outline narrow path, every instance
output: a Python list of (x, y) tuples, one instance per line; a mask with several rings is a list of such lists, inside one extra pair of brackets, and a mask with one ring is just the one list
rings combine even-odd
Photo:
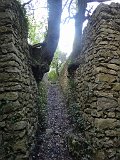
[(47, 118), (47, 127), (46, 131), (42, 136), (43, 143), (40, 146), (38, 156), (38, 160), (72, 160), (72, 159), (69, 154), (66, 141), (66, 135), (69, 133), (70, 129), (67, 112), (64, 99), (62, 94), (61, 94), (59, 86), (55, 84), (51, 84), (48, 88), (47, 108), (48, 109)]

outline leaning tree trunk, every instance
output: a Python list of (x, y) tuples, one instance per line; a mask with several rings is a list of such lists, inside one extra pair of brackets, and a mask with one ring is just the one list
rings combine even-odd
[(48, 51), (51, 58), (53, 58), (55, 50), (56, 50), (58, 44), (60, 31), (60, 23), (61, 19), (62, 7), (62, 0), (48, 0), (49, 15), (48, 24), (48, 30), (47, 39), (46, 43), (47, 41), (47, 47), (46, 45), (47, 51)]
[(71, 54), (72, 59), (76, 58), (80, 53), (81, 49), (82, 32), (82, 29), (83, 23), (85, 19), (85, 13), (87, 5), (87, 0), (78, 0), (78, 5), (77, 3), (78, 7), (78, 11), (75, 17), (75, 36), (73, 45), (73, 49), (72, 56)]
[(87, 3), (94, 2), (102, 2), (111, 1), (109, 0), (77, 0), (78, 10), (78, 11), (75, 17), (75, 36), (73, 46), (73, 50), (71, 56), (71, 60), (73, 60), (79, 56), (81, 51), (82, 33), (82, 29), (84, 20), (86, 19), (85, 17), (85, 13), (87, 5)]
[(62, 12), (62, 0), (47, 0), (48, 4), (48, 13), (49, 17), (48, 18), (48, 29), (47, 36), (45, 42), (46, 42), (46, 46), (42, 48), (41, 52), (43, 59), (43, 60), (47, 60), (50, 64), (53, 58), (54, 54), (54, 53), (57, 47), (59, 39), (60, 31), (61, 14)]
[[(62, 12), (62, 0), (47, 0), (48, 6), (48, 16), (49, 14), (48, 21), (48, 30), (46, 38), (43, 44), (45, 45), (41, 45), (41, 43), (40, 43), (36, 45), (32, 46), (32, 55), (34, 62), (32, 62), (32, 68), (34, 76), (37, 82), (39, 82), (42, 78), (44, 74), (45, 73), (49, 71), (49, 67), (54, 55), (54, 53), (57, 47), (59, 39), (60, 31), (61, 14)], [(41, 47), (41, 48), (39, 47), (40, 45)]]

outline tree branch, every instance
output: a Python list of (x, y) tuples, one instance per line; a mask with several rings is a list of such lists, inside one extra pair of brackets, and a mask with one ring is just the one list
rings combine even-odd
[(69, 4), (68, 9), (69, 17), (70, 15), (70, 8), (73, 1), (74, 0), (71, 0)]
[(103, 2), (112, 1), (110, 0), (87, 0), (87, 3), (94, 2)]
[(62, 0), (47, 0), (48, 4), (48, 11), (49, 15), (48, 20), (48, 30), (46, 38), (46, 40), (45, 40), (47, 44), (46, 47), (43, 48), (42, 53), (44, 60), (49, 61), (49, 63), (51, 62), (54, 55), (54, 53), (57, 47), (60, 33), (60, 24), (61, 20), (62, 6)]
[(24, 6), (27, 5), (31, 3), (32, 1), (33, 0), (29, 0), (28, 2), (22, 4), (22, 7), (26, 7)]
[(62, 13), (67, 4), (69, 0), (67, 0), (64, 5), (62, 11)]
[(74, 19), (76, 17), (74, 16), (70, 17), (72, 16), (68, 16), (68, 18), (67, 16), (63, 22), (64, 25), (67, 21), (68, 23), (70, 19)]

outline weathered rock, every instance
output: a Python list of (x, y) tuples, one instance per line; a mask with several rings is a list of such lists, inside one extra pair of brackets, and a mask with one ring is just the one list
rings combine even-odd
[(119, 66), (115, 64), (107, 64), (107, 67), (117, 71), (120, 70), (120, 66)]
[(97, 107), (98, 105), (97, 109), (98, 111), (101, 110), (110, 110), (111, 108), (115, 110), (115, 108), (116, 108), (118, 104), (116, 103), (118, 102), (113, 99), (108, 97), (109, 98), (103, 97), (100, 98), (99, 96), (97, 103)]
[[(98, 118), (100, 119), (96, 118), (95, 121), (95, 127), (100, 130), (109, 129), (114, 129), (116, 126), (116, 122), (115, 124), (116, 120), (117, 119), (106, 118), (108, 119), (104, 119)], [(112, 124), (112, 125), (111, 126), (111, 124)]]
[(20, 105), (19, 101), (11, 102), (13, 101), (8, 102), (10, 101), (5, 101), (5, 104), (4, 102), (1, 109), (1, 113), (7, 114), (5, 115), (6, 117), (8, 113), (10, 113), (16, 110), (20, 109)]
[(19, 137), (22, 138), (25, 136), (26, 132), (24, 129), (23, 132), (22, 130), (19, 134)]
[(105, 153), (102, 151), (97, 151), (95, 158), (95, 160), (104, 160), (105, 158)]
[(26, 128), (27, 126), (27, 122), (25, 121), (21, 121), (19, 122), (18, 122), (14, 124), (14, 129), (15, 131), (20, 130), (22, 130)]
[(14, 150), (17, 151), (24, 153), (26, 153), (27, 149), (26, 139), (22, 139), (24, 140), (20, 140), (15, 143), (13, 147)]
[(113, 87), (113, 90), (118, 91), (120, 91), (120, 83), (115, 83)]
[(96, 82), (105, 82), (109, 83), (114, 82), (116, 81), (116, 77), (112, 75), (108, 74), (106, 74), (100, 73), (102, 74), (98, 74), (96, 80)]
[[(3, 0), (0, 4), (0, 63), (0, 159), (10, 160), (18, 158), (18, 155), (24, 159), (28, 159), (30, 153), (32, 148), (32, 144), (35, 143), (34, 139), (36, 134), (38, 117), (37, 119), (38, 111), (38, 89), (37, 84), (32, 71), (31, 63), (31, 59), (29, 51), (29, 46), (27, 40), (28, 34), (28, 30), (27, 23), (20, 5), (17, 1), (13, 0)], [(31, 134), (29, 134), (29, 128), (33, 128)]]
[(53, 133), (53, 129), (46, 129), (46, 134), (52, 134)]
[(4, 93), (0, 94), (0, 100), (9, 100), (7, 101), (11, 100), (12, 101), (17, 100), (18, 96), (18, 93), (16, 92), (7, 92), (9, 93)]
[(2, 134), (0, 132), (0, 147), (2, 144)]
[(1, 121), (3, 122), (0, 122), (0, 128), (4, 128), (6, 126), (5, 121)]

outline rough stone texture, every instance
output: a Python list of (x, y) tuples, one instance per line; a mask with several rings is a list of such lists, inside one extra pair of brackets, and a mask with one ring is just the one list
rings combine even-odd
[[(93, 14), (84, 32), (83, 44), (82, 53), (80, 60), (80, 66), (76, 72), (75, 78), (76, 84), (77, 82), (76, 91), (78, 96), (76, 101), (79, 103), (82, 114), (85, 121), (84, 128), (85, 126), (85, 134), (86, 138), (90, 141), (90, 146), (91, 144), (93, 148), (94, 158), (96, 160), (116, 160), (120, 159), (120, 136), (119, 132), (120, 128), (120, 117), (116, 115), (118, 115), (120, 111), (120, 106), (119, 102), (120, 94), (120, 4), (113, 3), (109, 6), (104, 4), (99, 5), (95, 12)], [(82, 63), (84, 59), (84, 63)]]
[(64, 65), (64, 66), (60, 73), (59, 80), (60, 85), (64, 94), (67, 95), (67, 90), (68, 92), (67, 87), (68, 89), (68, 84), (67, 71), (68, 63), (67, 61)]
[(76, 92), (75, 90), (76, 97), (76, 101), (79, 105), (81, 114), (84, 121), (84, 135), (87, 140), (92, 148), (93, 152), (92, 159), (97, 160), (120, 160), (120, 4), (113, 3), (110, 5), (100, 4), (94, 12), (90, 19), (88, 24), (84, 31), (83, 40), (82, 51), (78, 61), (79, 61), (80, 65), (76, 71), (74, 77), (74, 84), (76, 84)]
[(25, 19), (22, 11), (19, 4), (14, 0), (2, 0), (2, 3), (0, 3), (0, 160), (16, 160), (29, 159), (29, 154), (32, 148), (31, 144), (34, 144), (34, 139), (37, 127), (37, 104), (38, 100), (37, 99), (38, 91), (36, 82), (33, 75), (30, 63), (29, 47), (27, 41), (27, 28)]

